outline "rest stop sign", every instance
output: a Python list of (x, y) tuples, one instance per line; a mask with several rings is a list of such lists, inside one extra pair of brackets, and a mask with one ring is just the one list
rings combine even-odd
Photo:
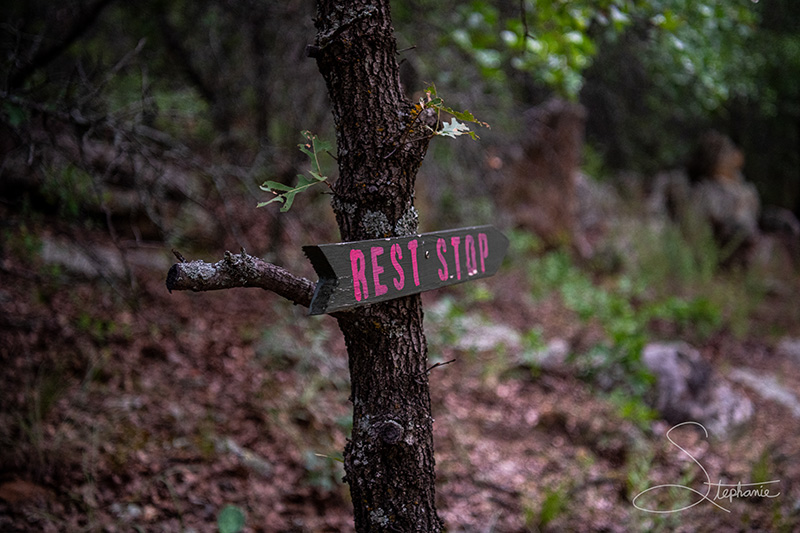
[(493, 226), (479, 226), (425, 234), (354, 242), (304, 246), (303, 250), (320, 278), (309, 309), (309, 315), (329, 313), (367, 304), (376, 303), (459, 283), (488, 277), (496, 273), (508, 248), (508, 239)]

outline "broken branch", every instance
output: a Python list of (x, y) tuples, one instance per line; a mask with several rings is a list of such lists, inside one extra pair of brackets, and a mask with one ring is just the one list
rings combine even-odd
[(167, 274), (166, 285), (168, 290), (189, 290), (197, 292), (242, 287), (256, 287), (271, 291), (295, 303), (306, 307), (310, 306), (316, 284), (307, 279), (298, 277), (281, 267), (244, 253), (232, 254), (226, 251), (224, 259), (212, 264), (199, 260), (177, 263), (172, 266)]

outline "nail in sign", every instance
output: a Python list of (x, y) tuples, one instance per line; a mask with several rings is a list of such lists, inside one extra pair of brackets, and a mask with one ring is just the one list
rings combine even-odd
[(493, 226), (479, 226), (410, 236), (344, 243), (304, 246), (303, 250), (320, 278), (308, 313), (313, 315), (333, 312), (357, 306), (385, 301), (450, 285), (491, 276), (498, 270), (508, 246), (508, 239)]

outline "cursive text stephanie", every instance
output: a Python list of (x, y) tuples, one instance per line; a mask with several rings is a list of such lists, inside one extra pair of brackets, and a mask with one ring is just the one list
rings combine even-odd
[[(708, 488), (704, 494), (694, 488), (677, 484), (662, 484), (651, 487), (639, 493), (633, 498), (632, 503), (637, 509), (647, 512), (664, 514), (678, 512), (691, 508), (705, 500), (726, 512), (731, 512), (719, 504), (715, 500), (727, 500), (732, 503), (734, 498), (746, 498), (753, 497), (774, 498), (780, 495), (780, 491), (774, 494), (770, 490), (770, 485), (780, 483), (780, 480), (775, 480), (757, 483), (746, 483), (726, 484), (721, 481), (717, 483), (712, 483), (707, 471), (700, 462), (671, 438), (670, 433), (675, 429), (681, 426), (690, 424), (699, 426), (708, 438), (708, 433), (705, 427), (697, 422), (690, 421), (673, 426), (666, 434), (668, 440), (691, 459), (705, 474), (706, 479), (704, 483)], [(700, 496), (698, 500), (688, 505), (675, 509), (662, 510), (645, 508), (637, 504), (637, 500), (646, 493), (664, 488), (675, 488), (688, 490)], [(716, 495), (709, 497), (712, 487), (716, 487)]]

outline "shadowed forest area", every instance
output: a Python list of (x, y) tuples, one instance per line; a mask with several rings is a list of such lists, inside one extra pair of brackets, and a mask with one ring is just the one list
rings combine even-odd
[[(479, 140), (461, 134), (454, 114), (443, 113), (419, 171), (414, 196), (420, 232), (492, 224), (509, 237), (510, 249), (496, 276), (422, 294), (434, 429), (437, 511), (450, 532), (587, 531), (796, 531), (800, 526), (800, 6), (795, 0), (526, 1), (391, 3), (402, 89), (418, 112), (440, 96), (453, 110), (469, 110), (477, 121), (466, 124)], [(73, 0), (59, 2), (9, 1), (0, 6), (0, 494), (0, 531), (354, 532), (353, 507), (341, 459), (353, 429), (347, 349), (336, 322), (256, 287), (206, 292), (166, 291), (166, 274), (174, 262), (251, 254), (315, 282), (317, 278), (301, 247), (340, 241), (330, 185), (337, 180), (336, 133), (326, 86), (316, 64), (314, 2)], [(316, 174), (325, 179), (281, 204), (262, 184), (273, 181), (289, 190)]]

